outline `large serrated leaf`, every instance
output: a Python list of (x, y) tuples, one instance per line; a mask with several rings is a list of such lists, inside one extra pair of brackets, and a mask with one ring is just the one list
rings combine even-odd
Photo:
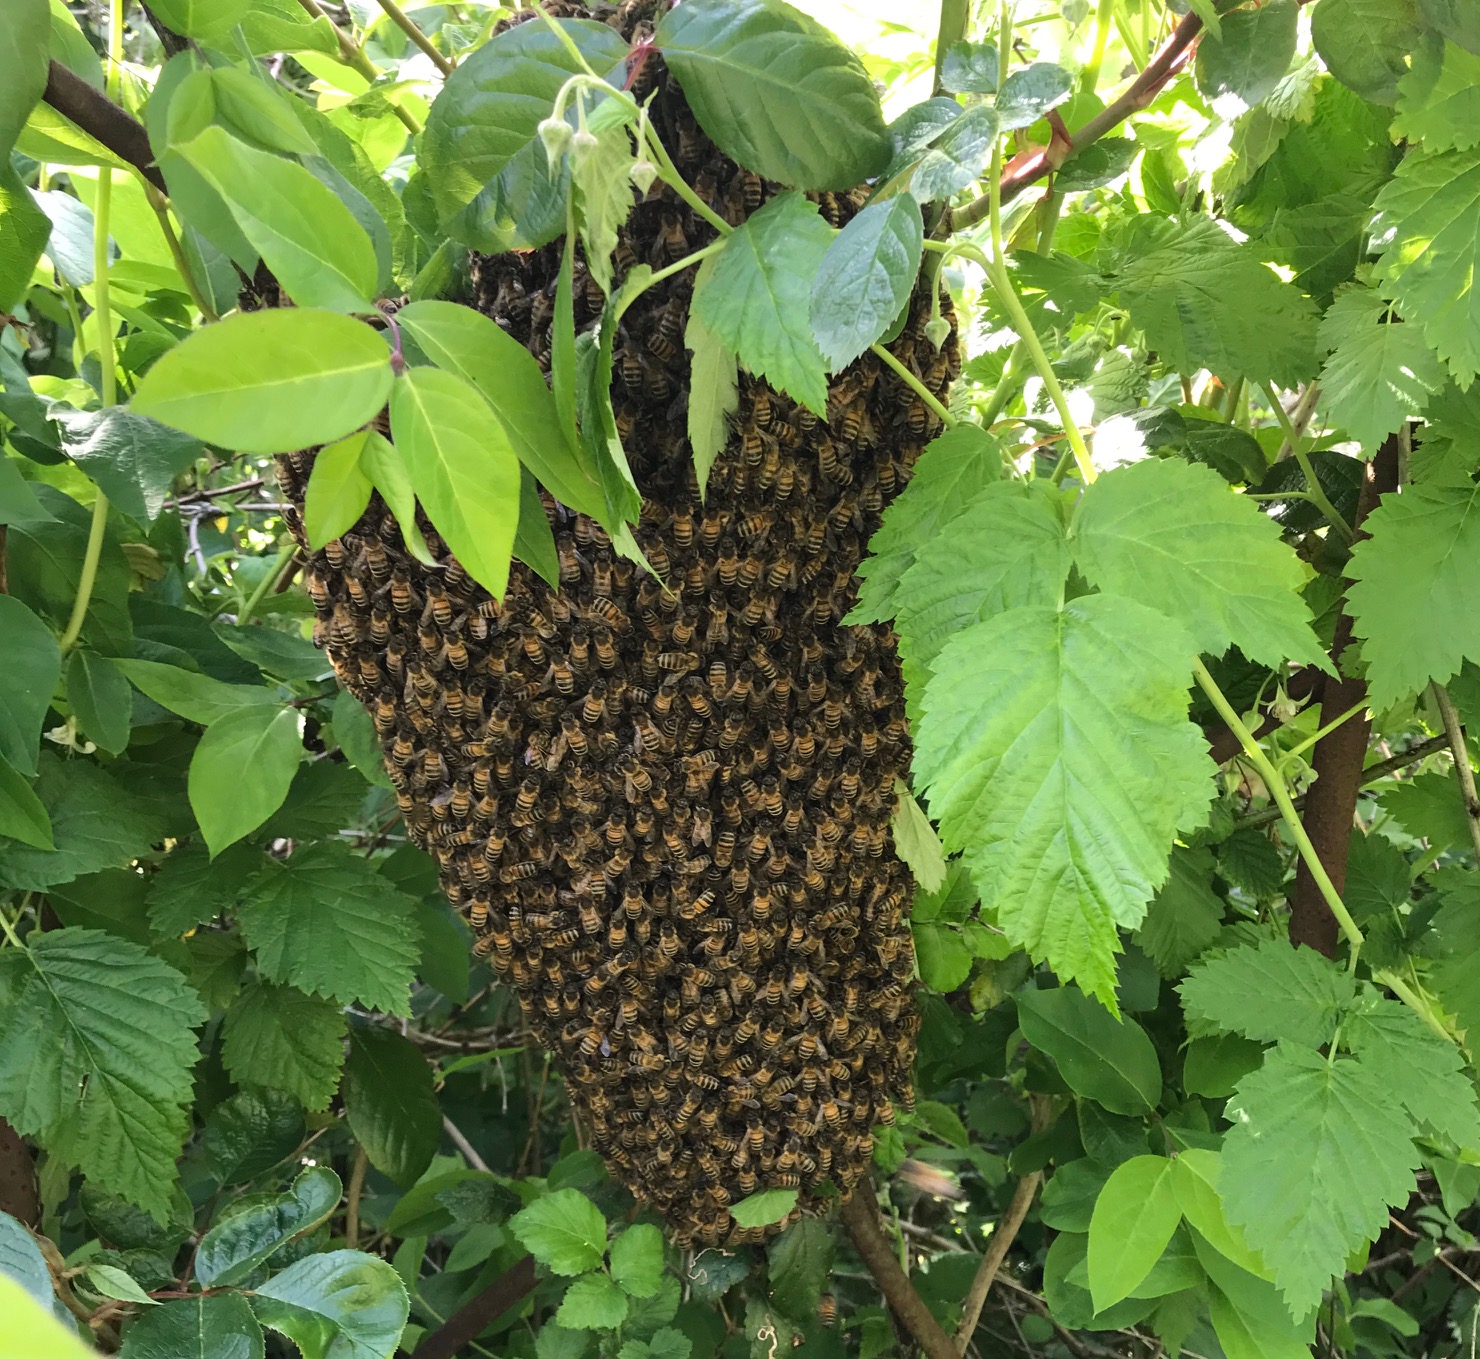
[[(1355, 999), (1355, 987), (1351, 975), (1310, 948), (1294, 948), (1282, 939), (1266, 939), (1255, 945), (1246, 944), (1197, 965), (1179, 988), (1188, 1018), (1203, 1026), (1203, 1031), (1231, 1032), (1261, 1042), (1284, 1040), (1316, 1048), (1330, 1041), (1342, 1010)], [(1257, 1007), (1247, 1004), (1251, 994), (1260, 997)]]

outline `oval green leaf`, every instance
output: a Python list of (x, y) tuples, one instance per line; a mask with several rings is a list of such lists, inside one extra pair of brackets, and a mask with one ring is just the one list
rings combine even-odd
[(51, 850), (55, 848), (50, 819), (45, 807), (24, 776), (4, 761), (0, 759), (0, 834), (40, 849)]
[(303, 517), (304, 529), (310, 548), (318, 551), (329, 541), (339, 538), (359, 520), (368, 506), (373, 487), (360, 465), (360, 454), (372, 432), (365, 429), (322, 449), (316, 454), (304, 496)]
[(329, 311), (289, 307), (235, 315), (200, 330), (158, 360), (140, 384), (130, 409), (230, 450), (253, 453), (281, 453), (335, 441), (372, 419), (386, 403), (393, 381), (389, 352), (382, 338), (365, 323)]
[(725, 155), (766, 178), (803, 189), (842, 190), (881, 172), (889, 160), (890, 144), (877, 94), (859, 58), (822, 25), (780, 0), (687, 0), (664, 15), (654, 35), (665, 60), (678, 77), (698, 123)]
[(794, 1189), (763, 1190), (732, 1204), (728, 1212), (741, 1228), (752, 1228), (770, 1225), (784, 1220), (794, 1209), (798, 1198), (798, 1191)]
[(0, 594), (0, 636), (5, 637), (6, 681), (0, 688), (0, 757), (26, 775), (36, 774), (41, 728), (60, 675), (62, 657), (52, 631), (23, 603), (9, 594)]
[(195, 1275), (202, 1286), (223, 1286), (241, 1282), (287, 1243), (309, 1232), (328, 1218), (340, 1201), (342, 1189), (340, 1178), (328, 1167), (312, 1166), (302, 1171), (284, 1193), (247, 1195), (228, 1206), (227, 1214), (202, 1236), (195, 1258)]
[(292, 1339), (305, 1354), (364, 1359), (393, 1354), (407, 1319), (410, 1303), (397, 1270), (384, 1261), (357, 1250), (338, 1250), (309, 1256), (294, 1263), (259, 1288), (251, 1298), (258, 1321)]
[(510, 1225), (516, 1237), (537, 1260), (556, 1274), (570, 1276), (601, 1268), (605, 1249), (607, 1224), (599, 1209), (583, 1194), (567, 1187), (544, 1195), (510, 1219)]
[(506, 588), (519, 511), (519, 462), (505, 428), (479, 392), (463, 379), (437, 369), (424, 368), (407, 370), (397, 382), (391, 398), (391, 424), (394, 439), (409, 468), (414, 491), (438, 531), (466, 571), (498, 599)]
[(1099, 1003), (1071, 985), (1051, 990), (1023, 990), (1017, 994), (1018, 1021), (1029, 1043), (1052, 1058), (1071, 1089), (1114, 1113), (1139, 1116), (1151, 1112), (1159, 1101), (1162, 1081), (1157, 1055), (1149, 1037), (1132, 1019), (1117, 1019)]
[(281, 805), (296, 772), (302, 752), (300, 733), (302, 718), (296, 709), (253, 705), (225, 715), (211, 723), (193, 754), (188, 773), (188, 797), (212, 856), (257, 828)]
[(442, 1126), (431, 1067), (413, 1043), (392, 1030), (354, 1029), (341, 1092), (350, 1129), (373, 1166), (406, 1189), (415, 1183), (430, 1163), (441, 1138)]
[(1174, 1187), (1173, 1161), (1167, 1157), (1138, 1156), (1117, 1167), (1099, 1193), (1090, 1223), (1087, 1260), (1089, 1286), (1096, 1311), (1102, 1311), (1125, 1298), (1144, 1280), (1164, 1252), (1182, 1217)]

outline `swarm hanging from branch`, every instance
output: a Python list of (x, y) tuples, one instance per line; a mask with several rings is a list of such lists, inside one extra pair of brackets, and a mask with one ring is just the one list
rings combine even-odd
[[(762, 1189), (797, 1188), (799, 1211), (817, 1206), (824, 1181), (847, 1194), (869, 1167), (873, 1130), (909, 1099), (915, 1035), (908, 871), (894, 854), (889, 825), (910, 752), (897, 654), (886, 627), (843, 627), (868, 539), (939, 422), (912, 391), (869, 354), (833, 379), (825, 419), (745, 375), (733, 431), (701, 497), (685, 432), (690, 361), (682, 345), (694, 272), (688, 269), (644, 293), (625, 315), (612, 391), (617, 424), (644, 499), (635, 538), (662, 581), (616, 554), (602, 528), (544, 497), (561, 564), (558, 591), (516, 562), (506, 596), (498, 604), (468, 577), (427, 523), (421, 524), (438, 565), (425, 568), (405, 552), (399, 527), (378, 497), (356, 527), (312, 557), (306, 575), (325, 644), (342, 682), (372, 713), (411, 836), (437, 857), (444, 891), (477, 932), (476, 949), (517, 992), (537, 1038), (557, 1054), (577, 1115), (618, 1179), (665, 1216), (677, 1241), (711, 1245), (759, 1239), (780, 1227), (739, 1229), (727, 1207)], [(740, 223), (777, 190), (722, 157), (698, 129), (675, 83), (651, 60), (644, 77), (659, 82), (653, 120), (686, 178), (729, 222)], [(548, 363), (560, 245), (474, 261), (474, 304)], [(714, 231), (659, 183), (635, 209), (617, 245), (618, 279), (640, 262), (659, 269), (712, 239)], [(939, 395), (960, 366), (954, 333), (939, 350), (924, 337), (931, 299), (922, 288), (891, 351)], [(598, 320), (603, 294), (578, 263), (574, 292), (578, 328)], [(864, 191), (819, 197), (822, 213), (839, 226), (864, 204)], [(283, 460), (286, 492), (300, 506), (313, 454)]]

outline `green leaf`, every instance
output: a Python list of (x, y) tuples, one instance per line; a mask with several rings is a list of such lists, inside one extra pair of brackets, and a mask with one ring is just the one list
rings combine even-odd
[(299, 1259), (256, 1290), (250, 1301), (260, 1323), (285, 1335), (298, 1346), (304, 1359), (387, 1359), (395, 1350), (410, 1309), (404, 1284), (389, 1263), (357, 1250), (335, 1250)]
[(664, 14), (654, 37), (667, 65), (677, 76), (696, 119), (723, 154), (761, 176), (802, 190), (843, 190), (883, 171), (891, 151), (878, 97), (860, 59), (822, 25), (780, 0), (688, 0)]
[(496, 598), (501, 598), (506, 588), (519, 511), (519, 463), (508, 434), (478, 390), (460, 378), (439, 369), (410, 369), (400, 377), (391, 395), (391, 425), (396, 444), (406, 460), (416, 494), (432, 522), (466, 571)]
[(938, 837), (928, 818), (903, 781), (896, 779), (897, 804), (891, 827), (895, 843), (895, 851), (910, 869), (919, 887), (926, 892), (935, 892), (944, 885), (946, 874), (946, 860)]
[(1251, 1250), (1241, 1234), (1228, 1223), (1219, 1189), (1224, 1173), (1223, 1159), (1220, 1153), (1205, 1148), (1188, 1148), (1178, 1154), (1173, 1175), (1173, 1183), (1180, 1208), (1189, 1225), (1224, 1258), (1240, 1268), (1261, 1278), (1269, 1278), (1268, 1272), (1259, 1256)]
[(1173, 1160), (1160, 1156), (1138, 1156), (1119, 1165), (1107, 1180), (1096, 1201), (1090, 1225), (1087, 1257), (1089, 1286), (1096, 1310), (1103, 1311), (1131, 1294), (1144, 1281), (1166, 1249), (1182, 1217), (1173, 1186)]
[(243, 21), (252, 7), (249, 0), (161, 0), (157, 7), (157, 14), (162, 23), (178, 34), (208, 41), (220, 40), (236, 24)]
[(1154, 1110), (1161, 1096), (1161, 1073), (1155, 1050), (1143, 1029), (1134, 1020), (1116, 1018), (1100, 1004), (1075, 987), (1065, 986), (1051, 990), (1026, 989), (1017, 993), (1018, 1020), (1027, 1041), (1052, 1059), (1071, 1090), (1115, 1113), (1140, 1116)]
[(0, 161), (0, 308), (8, 309), (17, 306), (27, 293), (34, 269), (47, 244), (53, 226), (12, 166), (7, 153)]
[[(426, 174), (439, 215), (444, 223), (477, 197), (535, 139), (538, 122), (551, 114), (558, 91), (581, 67), (560, 37), (543, 22), (514, 25), (467, 54), (445, 82), (428, 115), (417, 161)], [(613, 28), (590, 20), (556, 19), (555, 24), (598, 73), (612, 69), (628, 55), (629, 45)]]
[(36, 775), (42, 725), (61, 674), (60, 650), (51, 631), (25, 604), (8, 593), (0, 596), (0, 633), (5, 639), (7, 681), (0, 687), (0, 758), (24, 774)]
[(1236, 244), (1210, 217), (1198, 216), (1184, 224), (1144, 214), (1116, 229), (1120, 262), (1109, 278), (1134, 322), (1145, 334), (1147, 344), (1171, 370), (1191, 373), (1205, 366), (1226, 381), (1242, 378), (1293, 386), (1315, 374), (1316, 311), (1309, 299), (1266, 267), (1253, 243)]
[(1392, 125), (1393, 136), (1414, 143), (1422, 142), (1426, 151), (1469, 150), (1480, 144), (1480, 55), (1433, 35), (1421, 42), (1413, 54), (1411, 68), (1399, 78), (1396, 116)]
[(1314, 1333), (1314, 1310), (1302, 1321), (1294, 1320), (1273, 1285), (1230, 1262), (1197, 1236), (1192, 1237), (1197, 1257), (1210, 1279), (1209, 1311), (1214, 1330), (1227, 1359), (1303, 1359), (1310, 1354)]
[(1039, 1215), (1042, 1223), (1057, 1232), (1088, 1233), (1095, 1203), (1111, 1171), (1109, 1166), (1086, 1156), (1055, 1167), (1045, 1185), (1039, 1203)]
[(347, 759), (369, 782), (378, 786), (389, 787), (391, 782), (385, 772), (381, 747), (370, 715), (354, 696), (346, 690), (341, 690), (334, 698), (332, 724), (335, 739)]
[(1314, 10), (1310, 28), (1315, 49), (1333, 76), (1365, 99), (1382, 104), (1395, 103), (1400, 78), (1405, 74), (1407, 54), (1417, 45), (1421, 32), (1416, 0), (1321, 0)]
[(762, 1190), (742, 1199), (730, 1206), (730, 1215), (741, 1228), (755, 1228), (769, 1225), (783, 1221), (795, 1208), (799, 1192), (795, 1189)]
[(1135, 939), (1165, 978), (1176, 977), (1220, 935), (1224, 905), (1212, 889), (1213, 858), (1207, 849), (1188, 850), (1179, 846), (1172, 850), (1168, 880), (1153, 899)]
[(747, 369), (792, 396), (820, 417), (826, 413), (825, 362), (813, 336), (809, 314), (812, 284), (833, 236), (814, 205), (797, 193), (784, 193), (771, 200), (728, 237), (708, 277), (694, 292), (693, 312), (718, 341), (734, 352)]
[(832, 371), (841, 370), (881, 338), (910, 299), (923, 253), (923, 221), (918, 203), (912, 195), (902, 194), (870, 205), (851, 219), (827, 248), (812, 286), (810, 313), (814, 337)]
[(1172, 834), (1204, 821), (1211, 788), (1206, 740), (1186, 718), (1192, 642), (1178, 625), (1132, 600), (1097, 595), (1076, 600), (1059, 610), (1037, 605), (1013, 609), (958, 633), (937, 656), (918, 724), (915, 773), (948, 851), (961, 851), (988, 908), (1010, 940), (1113, 1005), (1117, 927), (1134, 928), (1165, 877)]
[(253, 705), (238, 709), (211, 722), (190, 761), (188, 785), (190, 804), (213, 855), (259, 827), (284, 801), (302, 755), (302, 716), (296, 709)]
[[(738, 409), (738, 359), (699, 318), (696, 310), (691, 308), (685, 328), (684, 344), (691, 352), (690, 393), (687, 418), (687, 430), (702, 500), (714, 462), (729, 440), (728, 418)], [(711, 256), (700, 263), (694, 290), (709, 286), (715, 261)]]
[(658, 1227), (646, 1224), (637, 1224), (627, 1228), (613, 1241), (610, 1251), (611, 1274), (624, 1292), (634, 1297), (651, 1297), (657, 1293), (661, 1284), (664, 1268), (663, 1236)]
[(943, 88), (953, 93), (971, 93), (990, 94), (996, 91), (1000, 69), (998, 49), (993, 44), (967, 41), (955, 41), (947, 47), (941, 66), (941, 83)]
[(287, 1092), (264, 1087), (242, 1090), (214, 1107), (207, 1117), (200, 1144), (203, 1160), (210, 1174), (224, 1185), (244, 1183), (271, 1169), (299, 1150), (305, 1131), (304, 1111), (299, 1101)]
[(1186, 628), (1200, 651), (1219, 655), (1236, 644), (1249, 658), (1276, 668), (1287, 659), (1325, 666), (1325, 653), (1310, 627), (1309, 612), (1299, 592), (1306, 580), (1300, 560), (1281, 540), (1279, 526), (1211, 469), (1174, 459), (1149, 459), (1109, 471), (1086, 490), (1070, 533), (1076, 563), (1089, 582), (1105, 592), (1155, 599), (1156, 607)]
[(579, 234), (590, 273), (605, 293), (612, 293), (612, 255), (617, 245), (618, 233), (625, 224), (635, 204), (634, 185), (628, 173), (635, 163), (630, 134), (625, 126), (614, 126), (595, 133), (596, 145), (585, 150), (573, 149), (570, 156), (575, 191)]
[(863, 578), (858, 603), (845, 621), (855, 623), (884, 621), (895, 616), (897, 583), (914, 560), (917, 547), (932, 540), (936, 533), (971, 504), (977, 492), (1001, 478), (1001, 458), (997, 443), (981, 426), (964, 422), (942, 433), (924, 448), (907, 489), (889, 505), (868, 547), (874, 555), (864, 561), (857, 572)]
[(261, 1329), (245, 1296), (234, 1291), (168, 1302), (133, 1320), (128, 1326), (120, 1353), (123, 1359), (264, 1359), (264, 1341)]
[(1223, 1150), (1224, 1172), (1218, 1188), (1227, 1216), (1264, 1260), (1294, 1313), (1301, 1314), (1318, 1302), (1332, 1275), (1344, 1274), (1348, 1256), (1386, 1228), (1390, 1209), (1406, 1203), (1415, 1186), (1413, 1171), (1421, 1159), (1411, 1140), (1416, 1129), (1405, 1109), (1395, 1102), (1380, 1069), (1349, 1058), (1330, 1062), (1318, 1054), (1282, 1042), (1266, 1059), (1261, 1069), (1240, 1081)]
[(239, 1284), (287, 1244), (305, 1235), (327, 1220), (339, 1203), (343, 1189), (339, 1177), (327, 1166), (311, 1166), (301, 1171), (288, 1189), (281, 1193), (247, 1195), (228, 1205), (224, 1213), (202, 1237), (196, 1252), (194, 1270), (198, 1283), (209, 1288)]
[(371, 432), (362, 447), (359, 460), (361, 469), (379, 492), (399, 524), (404, 544), (411, 555), (426, 566), (434, 563), (416, 520), (416, 502), (409, 471), (402, 453), (378, 432)]
[(1471, 227), (1480, 206), (1480, 146), (1466, 151), (1410, 152), (1377, 196), (1371, 230), (1373, 245), (1383, 251), (1373, 275), (1409, 322), (1419, 327), (1460, 384), (1467, 385), (1480, 371), (1480, 312), (1473, 286), (1480, 260), (1480, 246)]
[(1458, 672), (1465, 660), (1480, 660), (1480, 616), (1470, 606), (1470, 566), (1480, 549), (1480, 488), (1465, 482), (1454, 484), (1419, 483), (1405, 488), (1401, 495), (1385, 495), (1363, 524), (1368, 536), (1357, 544), (1347, 571), (1355, 582), (1347, 592), (1356, 635), (1361, 638), (1372, 704), (1378, 710), (1426, 687), (1432, 681), (1443, 683)]
[(598, 519), (605, 513), (601, 489), (560, 426), (552, 395), (536, 359), (491, 319), (468, 307), (446, 302), (428, 301), (411, 304), (396, 313), (397, 321), (435, 365), (473, 385), (498, 415), (518, 458), (561, 503)]
[(1196, 82), (1221, 117), (1233, 118), (1267, 98), (1284, 75), (1296, 50), (1298, 9), (1293, 0), (1274, 0), (1258, 9), (1236, 11), (1221, 17), (1221, 40), (1199, 43), (1196, 62)]
[(1375, 999), (1346, 1018), (1340, 1039), (1387, 1088), (1390, 1099), (1399, 1100), (1415, 1120), (1462, 1148), (1480, 1145), (1480, 1116), (1476, 1109), (1474, 1087), (1466, 1075), (1463, 1057), (1455, 1044), (1433, 1033), (1416, 1014), (1394, 1000)]
[(607, 1224), (599, 1209), (582, 1192), (567, 1188), (543, 1195), (509, 1220), (516, 1237), (537, 1260), (557, 1275), (572, 1276), (601, 1268), (606, 1246)]
[(223, 1062), (237, 1083), (271, 1086), (294, 1094), (310, 1111), (326, 1108), (337, 1087), (344, 1054), (345, 1019), (338, 1004), (290, 988), (253, 980), (227, 1012), (224, 1027)]
[[(1050, 488), (1006, 480), (987, 485), (965, 506), (914, 546), (914, 561), (899, 578), (894, 597), (895, 623), (910, 679), (927, 674), (943, 647), (953, 637), (973, 624), (1025, 605), (1057, 606), (1072, 562), (1060, 508)], [(981, 451), (973, 456), (995, 456), (994, 449)]]
[(374, 418), (389, 396), (393, 379), (388, 350), (378, 334), (362, 322), (328, 311), (305, 308), (280, 308), (233, 315), (197, 331), (154, 363), (140, 384), (129, 408), (233, 452), (280, 453), (333, 442)]
[(357, 523), (368, 506), (373, 487), (370, 479), (361, 468), (360, 454), (373, 431), (361, 430), (317, 452), (304, 494), (303, 515), (304, 530), (310, 549), (319, 550), (328, 542), (340, 537)]
[(430, 1163), (441, 1140), (442, 1120), (434, 1089), (433, 1071), (414, 1044), (392, 1029), (353, 1028), (349, 1056), (345, 1066), (342, 1096), (349, 1128), (375, 1168), (406, 1189), (416, 1182)]
[[(1269, 938), (1254, 944), (1246, 944), (1198, 964), (1178, 987), (1188, 1018), (1206, 1030), (1229, 1032), (1260, 1042), (1283, 1040), (1315, 1048), (1325, 1044), (1332, 1038), (1341, 1013), (1355, 999), (1355, 986), (1350, 974), (1312, 949), (1291, 947), (1285, 940)], [(1258, 1006), (1249, 1005), (1249, 996), (1259, 996)]]
[(1048, 62), (1035, 62), (1010, 73), (995, 98), (995, 110), (1003, 132), (1030, 126), (1048, 111), (1068, 98), (1073, 88), (1073, 77), (1062, 67)]
[(1431, 846), (1450, 847), (1469, 844), (1469, 827), (1458, 784), (1451, 772), (1430, 771), (1392, 784), (1380, 796), (1379, 801), (1382, 808), (1401, 828), (1414, 837), (1428, 840)]
[(113, 663), (137, 689), (162, 706), (194, 722), (208, 726), (221, 718), (248, 708), (270, 708), (275, 712), (282, 711), (282, 699), (273, 690), (264, 686), (228, 684), (203, 674), (171, 665), (140, 659), (121, 658)]
[(48, 59), (51, 37), (51, 17), (46, 0), (20, 0), (8, 5), (0, 19), (0, 41), (8, 55), (8, 78), (0, 98), (0, 162), (9, 163), (11, 149), (33, 108), (41, 99), (48, 81)]
[(12, 838), (39, 849), (50, 851), (55, 848), (51, 824), (46, 808), (23, 775), (0, 759), (0, 836)]
[(767, 1252), (767, 1276), (770, 1288), (770, 1302), (786, 1315), (803, 1323), (815, 1317), (820, 1296), (830, 1279), (835, 1251), (834, 1235), (826, 1223), (815, 1217), (801, 1217), (771, 1243)]
[(97, 411), (78, 411), (55, 407), (51, 416), (60, 429), (62, 448), (125, 514), (146, 526), (156, 518), (172, 488), (174, 479), (193, 464), (203, 451), (198, 440), (120, 407)]
[(117, 755), (128, 745), (132, 712), (132, 692), (123, 671), (115, 661), (84, 648), (73, 652), (67, 663), (66, 676), (67, 701), (84, 734), (105, 752)]
[(270, 980), (290, 983), (306, 991), (392, 1013), (405, 1013), (418, 949), (413, 903), (365, 860), (337, 842), (304, 845), (285, 862), (270, 862), (247, 887), (237, 913), (243, 936), (255, 951), (258, 970)]
[(55, 1294), (51, 1273), (37, 1243), (30, 1230), (8, 1213), (0, 1212), (0, 1278), (8, 1278), (18, 1284), (37, 1302), (47, 1308), (58, 1309), (61, 1305)]
[(338, 312), (372, 312), (379, 281), (379, 266), (372, 240), (340, 198), (300, 164), (250, 146), (213, 125), (173, 148), (220, 194), (242, 232), (289, 295), (300, 307), (319, 307)]
[(920, 203), (949, 198), (975, 181), (983, 172), (991, 157), (992, 149), (1000, 130), (997, 112), (989, 106), (977, 105), (953, 120), (942, 133), (931, 141), (909, 176), (909, 193)]
[(44, 890), (103, 868), (119, 867), (144, 854), (166, 834), (158, 806), (134, 797), (97, 763), (78, 759), (64, 761), (48, 753), (42, 756), (35, 791), (51, 821), (55, 850), (45, 850), (11, 842), (0, 852), (0, 886), (26, 890)]
[(554, 1319), (556, 1324), (567, 1329), (578, 1330), (616, 1329), (626, 1320), (629, 1308), (627, 1297), (612, 1279), (604, 1273), (590, 1273), (575, 1279), (568, 1288)]
[(1321, 347), (1329, 352), (1320, 379), (1332, 420), (1372, 454), (1386, 437), (1423, 412), (1430, 398), (1444, 387), (1445, 374), (1417, 324), (1396, 324), (1388, 320), (1389, 305), (1372, 289), (1355, 285), (1340, 292), (1322, 319), (1319, 334)]
[(1225, 1099), (1232, 1094), (1239, 1080), (1259, 1066), (1263, 1059), (1263, 1047), (1253, 1041), (1227, 1034), (1193, 1039), (1187, 1044), (1184, 1063), (1183, 1086), (1187, 1093), (1209, 1099)]
[(917, 966), (922, 980), (930, 989), (946, 995), (963, 984), (971, 971), (973, 955), (960, 930), (948, 925), (922, 921), (911, 924)]
[(1237, 830), (1215, 848), (1219, 874), (1228, 882), (1262, 901), (1278, 893), (1285, 877), (1285, 864), (1279, 853), (1266, 834), (1256, 828), (1246, 827)]
[(23, 1135), (36, 1136), (53, 1155), (163, 1220), (176, 1179), (175, 1161), (188, 1127), (187, 1108), (192, 1098), (191, 1072), (199, 1054), (193, 1029), (207, 1018), (195, 994), (180, 974), (132, 943), (101, 931), (66, 928), (33, 936), (24, 948), (0, 952), (0, 1113)]

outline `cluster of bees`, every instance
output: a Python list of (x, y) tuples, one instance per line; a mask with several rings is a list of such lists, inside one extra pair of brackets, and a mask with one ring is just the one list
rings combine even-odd
[[(868, 355), (836, 378), (821, 417), (744, 374), (731, 438), (701, 496), (685, 431), (689, 362), (682, 343), (693, 270), (644, 293), (624, 317), (612, 394), (619, 430), (645, 498), (635, 536), (657, 576), (616, 555), (601, 526), (545, 498), (560, 558), (557, 590), (517, 563), (501, 604), (474, 584), (424, 521), (437, 567), (417, 564), (379, 497), (352, 531), (312, 557), (306, 574), (324, 643), (343, 683), (370, 709), (411, 835), (438, 859), (444, 891), (477, 933), (476, 949), (517, 992), (536, 1038), (557, 1054), (578, 1118), (618, 1179), (663, 1214), (680, 1243), (735, 1244), (777, 1229), (739, 1230), (727, 1207), (759, 1190), (793, 1187), (808, 1208), (826, 1180), (845, 1195), (868, 1169), (874, 1126), (892, 1122), (894, 1101), (909, 1102), (915, 1035), (908, 871), (892, 852), (890, 821), (911, 754), (893, 638), (883, 627), (842, 627), (868, 539), (938, 422), (903, 382)], [(474, 261), (474, 303), (547, 361), (560, 247)], [(719, 156), (669, 82), (659, 88), (654, 117), (686, 178), (736, 224), (775, 190)], [(635, 209), (618, 248), (618, 270), (669, 263), (712, 239), (712, 230), (660, 184)], [(930, 300), (922, 289), (892, 352), (940, 394), (960, 364), (954, 334), (937, 350), (924, 336)], [(603, 296), (579, 265), (575, 291), (578, 326), (596, 321)], [(285, 459), (285, 488), (300, 505), (312, 453)], [(823, 196), (822, 210), (841, 223), (865, 201), (863, 192)]]

